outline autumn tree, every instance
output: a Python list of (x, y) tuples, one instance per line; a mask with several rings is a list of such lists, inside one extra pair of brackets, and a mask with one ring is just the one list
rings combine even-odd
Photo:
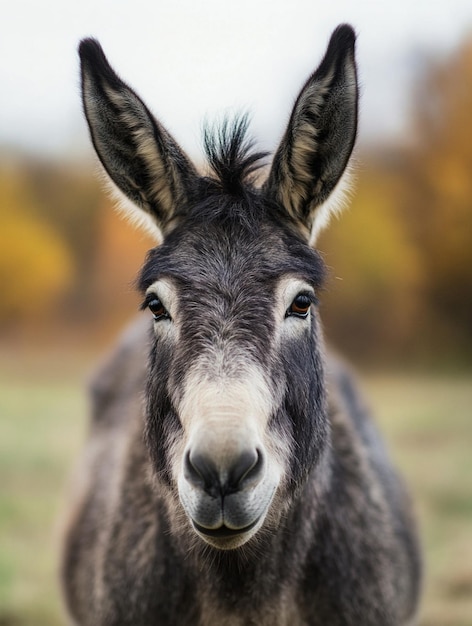
[(56, 230), (37, 216), (33, 196), (27, 187), (19, 169), (5, 164), (0, 170), (0, 283), (1, 287), (0, 308), (0, 329), (15, 322), (23, 322), (27, 319), (34, 320), (50, 311), (71, 280), (73, 272), (73, 260), (66, 245)]
[(394, 354), (397, 358), (402, 358), (410, 344), (414, 330), (411, 323), (421, 308), (421, 285), (423, 280), (421, 259), (409, 237), (398, 208), (396, 187), (399, 183), (392, 175), (389, 166), (376, 156), (376, 160), (365, 157), (363, 167), (358, 171), (356, 187), (351, 202), (340, 218), (332, 221), (329, 228), (322, 236), (319, 245), (329, 269), (328, 278), (324, 291), (320, 295), (322, 318), (330, 341), (354, 358), (357, 362), (383, 359), (388, 362)]
[(403, 176), (403, 203), (404, 217), (422, 254), (426, 280), (426, 295), (431, 315), (429, 323), (429, 340), (436, 343), (439, 350), (470, 352), (472, 348), (472, 95), (472, 40), (468, 40), (446, 61), (429, 63), (415, 93), (413, 126), (414, 146), (405, 154)]
[(34, 196), (34, 207), (36, 217), (49, 227), (54, 229), (65, 243), (74, 261), (75, 271), (74, 280), (66, 295), (64, 303), (69, 323), (80, 322), (93, 319), (97, 307), (101, 304), (96, 301), (93, 285), (100, 245), (100, 226), (104, 192), (93, 168), (88, 165), (69, 162), (61, 163), (50, 161), (29, 159), (24, 162), (23, 170), (24, 182)]

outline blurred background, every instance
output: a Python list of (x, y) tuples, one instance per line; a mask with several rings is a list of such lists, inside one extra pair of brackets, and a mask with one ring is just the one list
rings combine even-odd
[(397, 460), (411, 487), (421, 525), (426, 565), (425, 593), (420, 622), (423, 626), (471, 626), (472, 622), (472, 5), (470, 0), (427, 1), (247, 0), (231, 3), (214, 0), (84, 0), (73, 2), (18, 0), (2, 8), (0, 38), (0, 626), (64, 624), (57, 582), (58, 525), (69, 473), (87, 432), (86, 380), (97, 359), (139, 307), (132, 283), (151, 241), (119, 219), (99, 181), (80, 107), (77, 44), (82, 36), (97, 36), (115, 68), (140, 94), (187, 151), (199, 163), (202, 121), (236, 111), (251, 111), (253, 132), (262, 149), (275, 150), (300, 87), (321, 58), (332, 30), (341, 22), (350, 22), (358, 31), (358, 61), (362, 86), (360, 130), (356, 159), (356, 185), (350, 206), (318, 242), (331, 272), (320, 306), (329, 342), (353, 362)]

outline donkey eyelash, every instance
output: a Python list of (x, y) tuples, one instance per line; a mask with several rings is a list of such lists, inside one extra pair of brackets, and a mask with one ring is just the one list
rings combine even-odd
[(146, 310), (149, 306), (154, 300), (159, 300), (162, 304), (162, 299), (155, 293), (147, 293), (143, 302), (140, 304), (139, 309), (141, 311)]
[(150, 302), (157, 297), (155, 294), (154, 294), (148, 293), (145, 298), (142, 302), (139, 307), (139, 310), (142, 311), (146, 310), (148, 307)]
[(292, 301), (296, 298), (300, 296), (306, 297), (310, 302), (312, 304), (315, 306), (318, 306), (320, 302), (319, 301), (318, 297), (316, 295), (313, 291), (300, 291), (300, 292), (296, 294)]
[(315, 293), (311, 291), (307, 291), (309, 292), (299, 292), (301, 293), (296, 295), (302, 295), (308, 298), (313, 305), (318, 306), (319, 304), (319, 300)]

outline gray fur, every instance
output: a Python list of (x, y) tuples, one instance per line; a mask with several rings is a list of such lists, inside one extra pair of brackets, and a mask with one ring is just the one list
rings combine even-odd
[[(280, 164), (291, 151), (287, 130), (267, 184), (259, 190), (249, 180), (261, 155), (251, 154), (244, 120), (224, 129), (215, 144), (207, 137), (207, 151), (216, 176), (201, 179), (182, 165), (178, 179), (168, 172), (175, 197), (186, 197), (185, 204), (167, 206), (163, 220), (163, 202), (140, 209), (151, 212), (160, 229), (165, 223), (163, 244), (149, 252), (138, 282), (147, 306), (155, 313), (155, 323), (142, 316), (129, 328), (92, 382), (93, 419), (76, 484), (65, 536), (62, 566), (63, 589), (71, 621), (77, 625), (274, 626), (405, 626), (413, 623), (417, 609), (421, 575), (420, 554), (409, 499), (345, 364), (325, 354), (316, 302), (325, 275), (321, 258), (309, 245), (313, 205), (327, 198), (311, 196), (309, 210), (300, 204), (299, 182), (328, 196), (346, 167), (355, 134), (357, 96), (347, 98), (342, 76), (355, 77), (352, 28), (341, 25), (333, 35), (327, 55), (297, 101), (291, 122), (315, 99), (316, 114), (302, 123), (324, 119), (334, 110), (346, 111), (322, 134), (324, 149), (318, 152), (318, 130), (306, 133), (317, 145), (298, 151), (297, 164), (305, 171), (294, 186), (285, 175), (294, 165)], [(86, 71), (98, 84), (110, 71), (102, 52), (95, 65), (96, 43), (83, 43)], [(88, 117), (93, 137), (97, 117)], [(311, 183), (306, 177), (313, 166)]]

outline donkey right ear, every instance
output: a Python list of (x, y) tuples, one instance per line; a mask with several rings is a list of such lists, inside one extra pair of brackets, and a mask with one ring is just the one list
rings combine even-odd
[(93, 39), (84, 39), (79, 46), (81, 65), (83, 106), (95, 150), (105, 170), (121, 192), (134, 204), (131, 208), (127, 202), (124, 209), (140, 222), (153, 230), (158, 239), (162, 239), (162, 232), (172, 218), (176, 208), (186, 204), (193, 182), (197, 176), (196, 170), (171, 136), (155, 119), (137, 94), (119, 78), (109, 64), (99, 43)]
[(355, 142), (357, 127), (358, 86), (355, 59), (355, 33), (349, 25), (341, 25), (334, 32), (330, 40), (327, 51), (317, 70), (311, 75), (297, 98), (287, 129), (280, 145), (274, 156), (272, 167), (265, 186), (266, 192), (307, 232), (309, 243), (313, 244), (319, 231), (325, 226), (335, 206), (336, 197), (334, 193), (347, 166)]

